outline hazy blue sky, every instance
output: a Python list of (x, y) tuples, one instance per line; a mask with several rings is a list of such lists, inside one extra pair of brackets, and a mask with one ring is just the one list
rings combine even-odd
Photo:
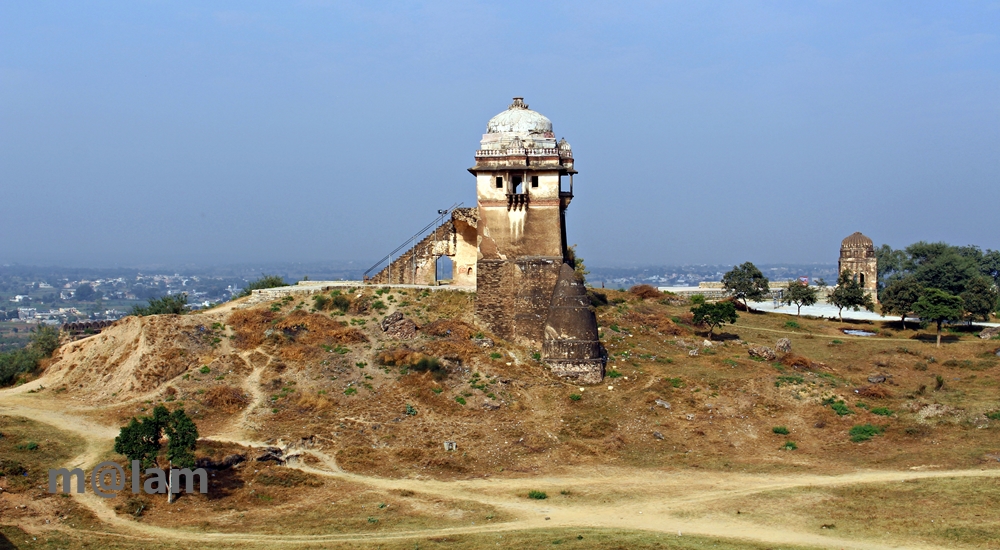
[(517, 95), (552, 120), (557, 134), (572, 143), (580, 173), (568, 218), (569, 237), (591, 265), (718, 263), (835, 262), (840, 240), (857, 229), (893, 247), (928, 239), (1000, 249), (1000, 3), (996, 2), (369, 2), (17, 2), (0, 0), (0, 262), (87, 265), (187, 262), (214, 263), (378, 258), (455, 201), (475, 204), (474, 179), (467, 171), (487, 122)]

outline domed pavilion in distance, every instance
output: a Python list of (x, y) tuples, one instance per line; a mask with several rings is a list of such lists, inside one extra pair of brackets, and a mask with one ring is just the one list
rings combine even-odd
[(850, 271), (876, 304), (878, 303), (877, 288), (877, 260), (873, 240), (858, 231), (845, 238), (842, 242), (838, 266), (838, 273), (843, 273), (846, 269)]

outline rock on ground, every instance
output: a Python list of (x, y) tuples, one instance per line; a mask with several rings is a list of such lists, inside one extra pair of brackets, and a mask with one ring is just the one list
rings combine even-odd
[(751, 345), (748, 349), (748, 354), (752, 357), (763, 359), (768, 361), (772, 361), (776, 359), (775, 351), (765, 346)]
[(982, 339), (991, 339), (995, 337), (1000, 336), (1000, 326), (996, 327), (989, 327), (984, 329), (978, 336)]
[(397, 311), (383, 319), (380, 326), (383, 331), (389, 338), (399, 340), (407, 340), (416, 337), (416, 325), (412, 320), (404, 318), (403, 314)]
[(776, 346), (776, 351), (783, 353), (787, 353), (791, 352), (791, 343), (790, 339), (786, 338), (782, 338), (777, 341)]

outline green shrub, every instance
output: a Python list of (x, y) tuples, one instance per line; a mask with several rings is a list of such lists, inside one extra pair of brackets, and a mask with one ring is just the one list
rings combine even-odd
[(609, 328), (613, 331), (616, 332), (620, 332), (620, 329), (618, 325), (616, 324), (611, 324)]
[(372, 303), (372, 308), (378, 311), (381, 311), (386, 309), (387, 307), (384, 302), (381, 301), (381, 300), (377, 300)]
[(885, 407), (878, 407), (870, 409), (871, 413), (881, 416), (891, 416), (893, 413), (893, 411)]
[(466, 401), (462, 396), (456, 396), (455, 399), (455, 401), (461, 405), (466, 405), (467, 402)]
[(210, 366), (204, 365), (199, 369), (199, 372), (203, 374), (207, 374), (211, 372)]
[(0, 353), (0, 387), (12, 384), (24, 375), (36, 371), (42, 358), (49, 357), (58, 347), (59, 333), (53, 326), (41, 325), (34, 328), (27, 347), (7, 352)]
[(849, 432), (850, 438), (852, 442), (860, 442), (869, 440), (876, 435), (880, 435), (884, 432), (884, 428), (870, 424), (865, 424), (863, 425), (856, 425), (851, 428)]
[(786, 321), (784, 327), (792, 329), (796, 329), (800, 328), (799, 324), (795, 321)]
[(853, 414), (853, 413), (843, 400), (837, 401), (830, 404), (831, 407), (838, 416), (843, 416)]
[(357, 393), (357, 389), (354, 387), (349, 387), (344, 390), (344, 394), (349, 396)]
[(491, 353), (490, 352), (489, 357), (492, 359), (497, 360), (502, 358), (502, 354), (495, 352)]
[(618, 378), (623, 376), (623, 374), (619, 371), (615, 370), (611, 370), (607, 375), (608, 377), (613, 379)]
[(155, 299), (148, 299), (148, 306), (142, 306), (136, 305), (132, 307), (131, 315), (142, 316), (168, 314), (183, 314), (187, 312), (187, 294), (179, 294), (171, 296), (165, 296)]
[(331, 300), (330, 298), (324, 295), (320, 294), (313, 297), (315, 309), (319, 311), (325, 310), (329, 304)]
[(792, 441), (786, 441), (784, 445), (780, 449), (785, 450), (792, 451), (797, 449), (797, 445)]
[(264, 275), (259, 279), (248, 283), (239, 296), (239, 297), (243, 297), (251, 295), (253, 290), (257, 290), (277, 287), (288, 286), (281, 276), (274, 275)]
[(772, 432), (775, 434), (782, 435), (788, 435), (790, 432), (787, 427), (783, 426), (776, 426), (772, 428)]
[(992, 420), (1000, 420), (1000, 411), (995, 411), (993, 412), (987, 413), (986, 417)]
[(842, 341), (838, 339), (834, 339), (831, 343), (836, 345), (843, 344), (843, 341)]
[(542, 356), (541, 355), (539, 352), (536, 352), (532, 353), (532, 358), (537, 361), (541, 361)]
[(685, 386), (681, 378), (677, 377), (675, 378), (666, 378), (665, 381), (669, 382), (673, 388), (681, 388)]
[(535, 490), (531, 490), (528, 494), (528, 498), (533, 499), (539, 500), (543, 500), (548, 498), (545, 492)]
[(410, 404), (406, 404), (405, 414), (409, 416), (413, 416), (417, 415), (417, 411), (415, 407), (414, 407)]
[(574, 401), (578, 401), (582, 399), (582, 395), (580, 394), (574, 394), (576, 393), (569, 395), (570, 400)]

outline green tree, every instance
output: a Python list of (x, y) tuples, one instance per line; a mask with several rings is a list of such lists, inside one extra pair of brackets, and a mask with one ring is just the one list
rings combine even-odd
[(979, 262), (982, 254), (977, 247), (956, 247), (943, 243), (934, 243), (918, 242), (906, 248), (908, 258), (903, 265), (926, 288), (935, 288), (957, 295), (963, 291), (968, 281), (981, 274)]
[(731, 324), (736, 322), (738, 316), (734, 303), (729, 300), (715, 303), (703, 303), (691, 308), (694, 323), (699, 324), (704, 323), (709, 326), (709, 340), (712, 340), (715, 327), (721, 327), (727, 323)]
[(789, 305), (794, 304), (797, 306), (797, 315), (801, 315), (801, 307), (814, 305), (818, 300), (817, 289), (799, 280), (790, 280), (788, 283), (788, 288), (782, 296), (782, 302)]
[[(183, 409), (178, 409), (171, 413), (164, 405), (157, 405), (153, 410), (151, 416), (131, 418), (128, 424), (120, 429), (120, 434), (115, 438), (114, 451), (127, 457), (129, 461), (138, 460), (143, 469), (154, 466), (162, 450), (161, 440), (165, 434), (168, 439), (166, 455), (168, 462), (168, 480), (170, 468), (191, 468), (195, 466), (195, 457), (194, 453), (199, 435), (197, 428), (193, 421), (184, 413)], [(168, 502), (173, 502), (175, 494), (168, 490)]]
[(743, 301), (745, 307), (749, 312), (748, 300), (759, 301), (765, 300), (769, 293), (769, 281), (755, 265), (750, 262), (745, 262), (725, 274), (722, 279), (723, 287), (734, 297)]
[(892, 249), (889, 245), (884, 244), (876, 249), (878, 288), (880, 290), (885, 288), (895, 280), (904, 275), (904, 267), (907, 257), (905, 251)]
[(142, 316), (168, 314), (183, 314), (187, 312), (187, 297), (186, 293), (183, 293), (175, 295), (162, 297), (148, 300), (148, 306), (140, 306), (136, 305), (132, 307), (131, 315)]
[(84, 283), (77, 287), (74, 293), (74, 299), (81, 301), (89, 301), (95, 298), (96, 292), (90, 284)]
[(830, 295), (829, 302), (838, 308), (840, 321), (843, 322), (842, 312), (844, 308), (849, 308), (855, 311), (859, 311), (862, 306), (869, 311), (874, 311), (874, 304), (872, 298), (865, 290), (851, 272), (850, 270), (845, 270), (839, 275), (837, 286)]
[(36, 371), (42, 359), (49, 357), (59, 346), (59, 337), (58, 330), (48, 325), (38, 325), (33, 329), (27, 346), (21, 349), (0, 353), (0, 387), (9, 385), (17, 381), (21, 375)]
[(114, 451), (126, 457), (130, 461), (138, 460), (142, 469), (152, 467), (155, 463), (161, 447), (160, 440), (162, 433), (162, 427), (151, 418), (145, 417), (138, 419), (133, 417), (126, 426), (121, 427), (119, 435), (115, 438)]
[(989, 321), (989, 316), (998, 309), (998, 293), (991, 279), (984, 276), (974, 278), (967, 283), (966, 288), (959, 296), (962, 300), (964, 309), (970, 325), (975, 320), (980, 319), (984, 321)]
[(924, 288), (916, 278), (911, 275), (893, 281), (882, 291), (880, 301), (883, 314), (889, 314), (900, 315), (902, 324), (905, 330), (905, 318), (913, 309), (913, 305), (924, 292)]
[(275, 275), (263, 275), (260, 279), (248, 283), (239, 296), (240, 297), (250, 296), (253, 290), (256, 290), (286, 286), (287, 284), (282, 277)]
[[(168, 438), (167, 457), (170, 470), (177, 468), (192, 468), (196, 465), (194, 452), (199, 434), (196, 426), (192, 420), (184, 413), (183, 409), (178, 409), (169, 415), (169, 419), (165, 426), (165, 432)], [(168, 489), (168, 503), (173, 502), (176, 494)]]
[(958, 320), (962, 317), (964, 310), (961, 298), (942, 290), (929, 287), (913, 306), (913, 311), (924, 321), (937, 323), (937, 347), (940, 347), (942, 326), (944, 322)]

